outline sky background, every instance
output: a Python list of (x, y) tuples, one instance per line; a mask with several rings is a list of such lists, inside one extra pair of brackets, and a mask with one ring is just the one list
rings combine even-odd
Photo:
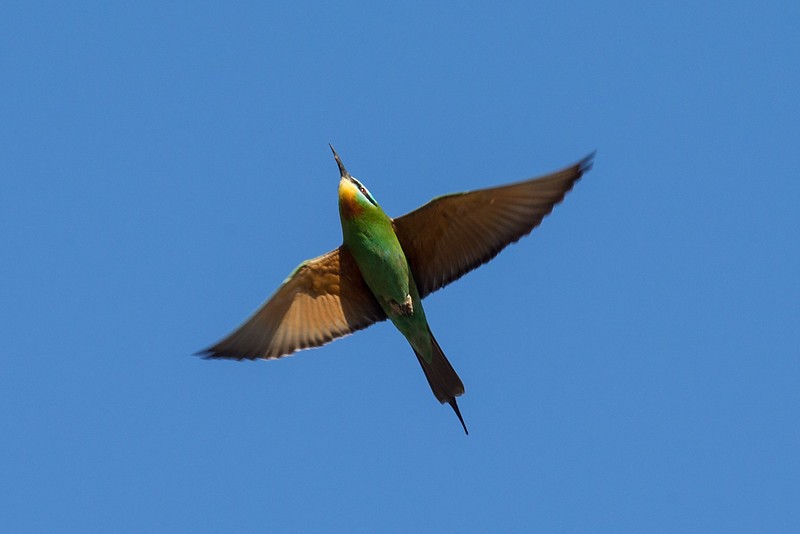
[[(288, 532), (296, 531), (405, 532), (800, 532), (800, 183), (797, 156), (800, 145), (800, 3), (788, 2), (652, 2), (372, 3), (4, 2), (0, 14), (0, 529), (6, 532)], [(206, 361), (192, 355), (222, 337), (253, 311), (301, 261), (338, 247), (337, 173), (329, 141), (390, 215), (400, 216), (440, 194), (516, 181), (563, 168), (597, 149), (595, 166), (533, 234), (424, 302), (432, 330), (467, 386), (459, 405), (471, 432), (467, 438), (449, 407), (437, 404), (406, 341), (387, 323), (277, 362)]]

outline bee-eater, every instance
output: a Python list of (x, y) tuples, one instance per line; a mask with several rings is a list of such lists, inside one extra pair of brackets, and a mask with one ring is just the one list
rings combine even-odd
[(210, 358), (255, 359), (277, 359), (299, 350), (319, 346), (388, 318), (409, 342), (437, 400), (449, 403), (468, 435), (467, 428), (456, 401), (464, 392), (464, 386), (431, 332), (422, 303), (423, 298), (493, 258), (504, 248), (532, 231), (592, 165), (593, 154), (563, 170), (538, 178), (503, 186), (442, 196), (399, 218), (390, 218), (360, 181), (349, 174), (335, 150), (330, 146), (340, 173), (338, 195), (343, 244), (328, 253), (300, 264), (269, 299), (232, 333), (201, 353)]

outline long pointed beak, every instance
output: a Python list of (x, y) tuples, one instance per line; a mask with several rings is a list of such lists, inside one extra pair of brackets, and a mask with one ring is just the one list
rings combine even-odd
[(346, 178), (350, 176), (348, 172), (344, 166), (339, 156), (331, 144), (329, 142), (329, 146), (333, 152), (334, 158), (338, 166), (340, 173), (341, 178)]

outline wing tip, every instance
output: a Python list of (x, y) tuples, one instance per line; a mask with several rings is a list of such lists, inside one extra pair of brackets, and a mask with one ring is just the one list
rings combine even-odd
[(577, 163), (578, 170), (581, 175), (586, 172), (592, 169), (597, 150), (593, 150), (593, 151)]
[(192, 355), (202, 358), (203, 360), (207, 360), (230, 359), (240, 361), (247, 359), (253, 360), (262, 357), (262, 356), (251, 354), (245, 354), (240, 351), (236, 351), (216, 346), (212, 346), (193, 353)]
[(213, 349), (209, 348), (210, 349), (204, 349), (193, 353), (192, 355), (200, 358), (204, 360), (232, 359), (240, 360), (244, 358), (239, 356), (227, 355), (225, 353), (217, 351)]

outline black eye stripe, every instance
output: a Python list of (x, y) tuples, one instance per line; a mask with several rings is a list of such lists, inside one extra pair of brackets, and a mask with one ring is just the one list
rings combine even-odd
[(370, 194), (362, 184), (355, 179), (351, 177), (353, 179), (352, 180), (359, 190), (369, 202), (376, 206), (378, 206), (377, 205), (376, 201), (372, 198)]

